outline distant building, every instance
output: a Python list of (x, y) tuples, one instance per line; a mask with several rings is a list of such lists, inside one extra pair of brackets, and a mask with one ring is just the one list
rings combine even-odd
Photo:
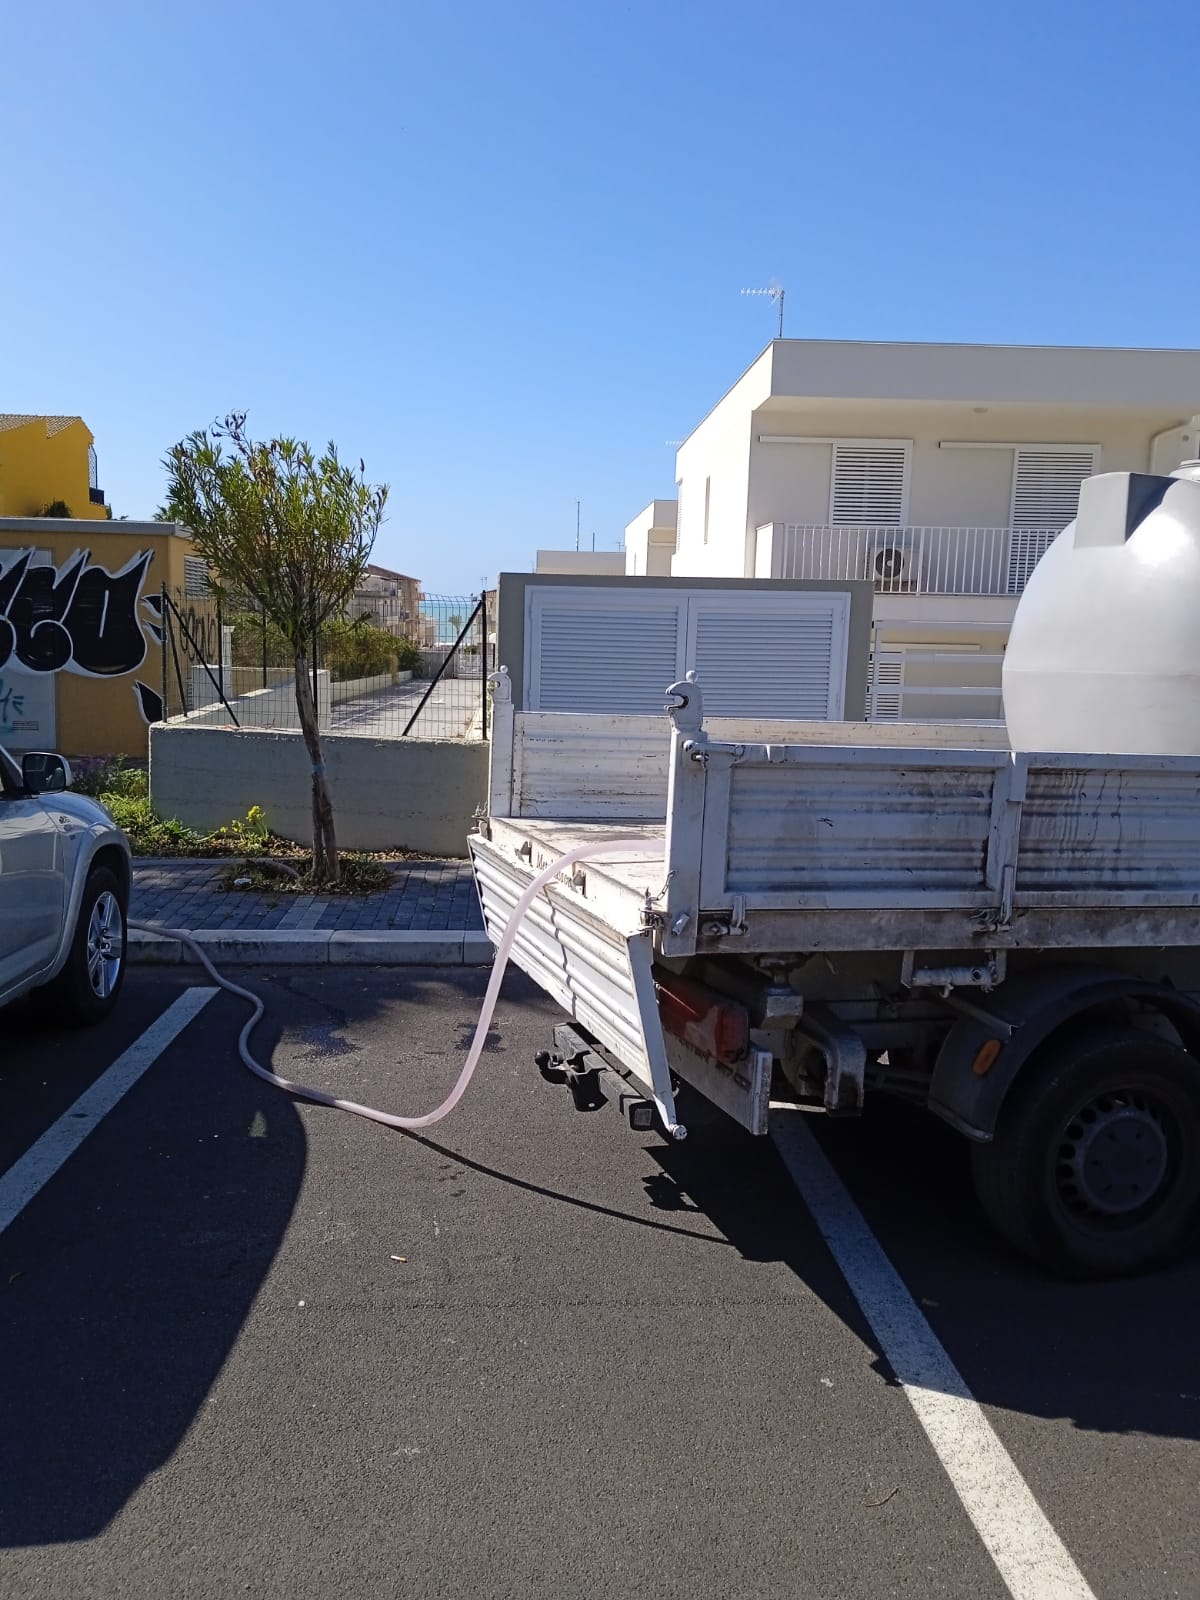
[(418, 580), (371, 563), (353, 598), (348, 613), (353, 618), (366, 617), (395, 636), (417, 641), (420, 627), (420, 585)]
[(632, 576), (668, 577), (672, 575), (672, 564), (677, 542), (678, 520), (678, 501), (654, 499), (625, 529), (625, 573)]
[(0, 517), (39, 518), (52, 506), (58, 514), (76, 519), (101, 520), (109, 515), (98, 481), (96, 452), (92, 433), (80, 417), (19, 414), (0, 414)]
[(626, 559), (623, 552), (608, 552), (576, 550), (537, 550), (534, 571), (539, 574), (564, 575), (624, 575), (626, 571)]

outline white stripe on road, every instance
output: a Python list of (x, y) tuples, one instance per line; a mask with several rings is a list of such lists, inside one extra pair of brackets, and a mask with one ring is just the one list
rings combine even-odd
[(975, 1528), (1014, 1600), (1096, 1600), (1094, 1595), (945, 1350), (933, 1332), (803, 1119), (806, 1114), (785, 1105), (772, 1106), (772, 1137), (837, 1264), (863, 1312)]
[(1, 1178), (0, 1183), (0, 1232), (4, 1231), (99, 1123), (213, 997), (219, 992), (215, 987), (192, 987), (181, 994), (106, 1070)]

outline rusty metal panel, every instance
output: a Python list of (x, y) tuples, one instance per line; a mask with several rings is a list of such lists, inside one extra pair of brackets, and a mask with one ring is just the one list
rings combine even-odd
[(952, 759), (930, 764), (907, 763), (893, 754), (888, 764), (851, 763), (839, 752), (822, 760), (739, 762), (731, 768), (723, 887), (728, 894), (795, 893), (797, 907), (815, 896), (835, 900), (848, 893), (870, 895), (887, 905), (897, 893), (955, 903), (955, 897), (978, 894), (987, 888), (987, 847), (998, 761), (964, 765)]
[(1035, 893), (1087, 894), (1101, 904), (1139, 892), (1193, 895), (1200, 891), (1200, 762), (1179, 760), (1150, 765), (1131, 757), (1114, 757), (1108, 766), (1043, 764), (1032, 757), (1024, 803), (1017, 861), (1016, 901)]

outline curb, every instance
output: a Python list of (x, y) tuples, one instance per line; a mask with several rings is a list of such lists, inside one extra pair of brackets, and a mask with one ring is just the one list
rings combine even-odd
[[(486, 934), (474, 929), (445, 930), (344, 931), (282, 929), (276, 930), (195, 930), (191, 936), (217, 966), (272, 965), (473, 966), (490, 965), (494, 948)], [(131, 964), (183, 964), (192, 959), (178, 939), (131, 929), (128, 934), (128, 954)]]

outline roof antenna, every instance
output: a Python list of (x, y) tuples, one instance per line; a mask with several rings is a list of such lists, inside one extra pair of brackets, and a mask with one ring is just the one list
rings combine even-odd
[(766, 297), (777, 304), (779, 316), (778, 332), (777, 337), (783, 338), (785, 289), (782, 285), (774, 282), (768, 288), (744, 288), (739, 292), (744, 296)]

